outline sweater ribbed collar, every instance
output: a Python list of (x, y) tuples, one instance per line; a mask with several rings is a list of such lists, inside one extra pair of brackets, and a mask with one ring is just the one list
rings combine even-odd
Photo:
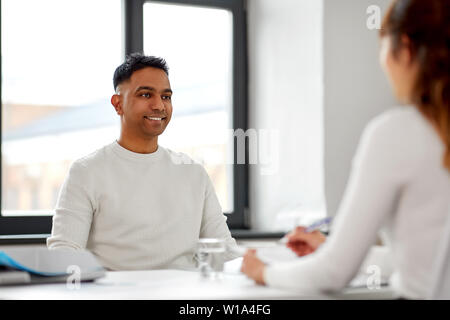
[(135, 161), (144, 162), (152, 161), (152, 162), (157, 160), (160, 159), (163, 153), (163, 149), (162, 147), (158, 145), (157, 149), (155, 152), (142, 154), (143, 153), (137, 153), (129, 150), (121, 146), (116, 140), (111, 144), (111, 148), (114, 153), (119, 156), (123, 158)]

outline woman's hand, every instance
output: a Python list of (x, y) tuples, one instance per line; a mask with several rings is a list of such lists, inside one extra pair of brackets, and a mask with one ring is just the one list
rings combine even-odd
[(299, 226), (286, 236), (288, 241), (286, 245), (299, 256), (304, 256), (309, 254), (315, 251), (322, 243), (326, 241), (326, 237), (318, 230), (311, 232), (306, 232), (306, 228)]
[(241, 268), (241, 272), (245, 274), (250, 278), (256, 281), (256, 283), (263, 285), (265, 284), (263, 277), (265, 265), (261, 260), (256, 257), (256, 249), (250, 249), (244, 254)]

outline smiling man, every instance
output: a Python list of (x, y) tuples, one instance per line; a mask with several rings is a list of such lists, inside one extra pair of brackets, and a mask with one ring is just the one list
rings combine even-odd
[[(174, 152), (158, 145), (158, 136), (163, 133), (171, 119), (172, 111), (172, 92), (168, 76), (168, 67), (163, 59), (133, 53), (114, 72), (115, 93), (110, 100), (120, 118), (121, 132), (118, 140), (73, 163), (60, 192), (53, 219), (52, 235), (46, 240), (49, 249), (58, 248), (89, 249), (106, 268), (112, 270), (135, 270), (169, 268), (191, 269), (196, 265), (194, 255), (198, 238), (223, 238), (230, 247), (236, 244), (230, 233), (210, 179), (202, 166), (193, 162), (186, 164), (186, 155)], [(230, 260), (237, 256), (228, 252), (225, 259)]]

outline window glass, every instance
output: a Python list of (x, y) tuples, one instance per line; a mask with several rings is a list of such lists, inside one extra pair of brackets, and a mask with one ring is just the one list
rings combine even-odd
[(121, 0), (79, 0), (75, 1), (47, 0), (1, 0), (2, 82), (2, 215), (23, 215), (52, 214), (57, 194), (72, 161), (108, 144), (119, 136), (119, 120), (109, 100), (113, 92), (112, 77), (115, 69), (122, 61), (122, 49)]
[(145, 2), (144, 7), (144, 54), (159, 56), (165, 59), (169, 66), (169, 77), (173, 91), (173, 116), (171, 122), (159, 141), (162, 146), (187, 154), (204, 165), (212, 181), (224, 212), (233, 212), (233, 152), (231, 135), (233, 126), (232, 121), (232, 41), (233, 27), (232, 14), (229, 10), (192, 6)]

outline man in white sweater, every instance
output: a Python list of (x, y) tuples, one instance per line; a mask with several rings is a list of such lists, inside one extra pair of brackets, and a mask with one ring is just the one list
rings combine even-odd
[[(221, 238), (226, 240), (227, 245), (232, 247), (236, 244), (230, 233), (210, 179), (202, 166), (187, 159), (186, 155), (173, 152), (158, 145), (158, 136), (163, 133), (171, 118), (172, 110), (170, 85), (167, 65), (163, 59), (133, 53), (115, 70), (114, 85), (116, 92), (110, 100), (121, 120), (121, 132), (118, 140), (73, 163), (60, 192), (53, 219), (52, 235), (46, 240), (49, 249), (58, 248), (89, 249), (106, 268), (112, 270), (128, 270), (173, 268), (190, 269), (196, 266), (194, 255), (198, 238)], [(229, 260), (236, 257), (230, 250), (224, 259)]]

